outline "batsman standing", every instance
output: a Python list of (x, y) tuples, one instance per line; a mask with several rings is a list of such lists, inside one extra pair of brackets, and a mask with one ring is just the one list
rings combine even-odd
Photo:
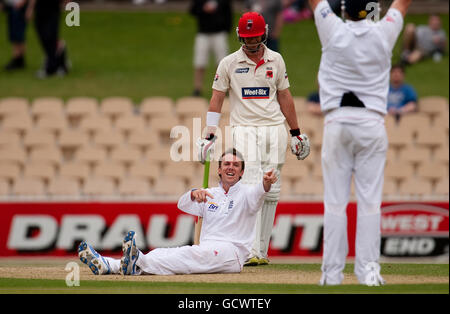
[[(270, 169), (275, 169), (278, 179), (285, 159), (285, 155), (288, 142), (288, 134), (284, 124), (286, 120), (290, 128), (292, 151), (300, 161), (308, 156), (310, 149), (308, 135), (300, 133), (293, 99), (289, 89), (289, 83), (284, 60), (280, 54), (269, 49), (265, 45), (268, 34), (268, 26), (261, 14), (254, 12), (247, 12), (240, 18), (237, 30), (237, 35), (242, 47), (237, 51), (227, 56), (220, 62), (214, 79), (212, 95), (206, 119), (207, 127), (206, 138), (198, 141), (200, 160), (204, 162), (208, 153), (212, 150), (215, 132), (220, 120), (222, 106), (227, 92), (229, 92), (230, 108), (230, 124), (232, 128), (233, 146), (242, 152), (246, 161), (247, 169), (243, 177), (243, 183), (250, 184), (256, 184), (260, 182), (263, 173)], [(263, 203), (261, 213), (258, 218), (254, 245), (246, 265), (268, 264), (267, 253), (277, 204), (279, 199), (281, 184), (279, 179), (267, 194)]]
[(318, 77), (320, 86), (321, 111), (325, 114), (322, 153), (322, 163), (324, 186), (324, 242), (321, 285), (334, 285), (341, 284), (343, 280), (343, 271), (348, 250), (346, 209), (349, 199), (352, 175), (354, 179), (357, 202), (357, 218), (355, 272), (360, 284), (379, 285), (385, 283), (380, 274), (379, 258), (380, 254), (380, 209), (382, 198), (384, 171), (388, 142), (384, 124), (384, 117), (387, 112), (387, 100), (392, 51), (403, 26), (403, 18), (412, 0), (395, 0), (382, 20), (375, 22), (368, 19), (378, 12), (378, 0), (343, 0), (346, 21), (341, 20), (332, 11), (326, 0), (309, 0), (322, 46), (322, 55)]

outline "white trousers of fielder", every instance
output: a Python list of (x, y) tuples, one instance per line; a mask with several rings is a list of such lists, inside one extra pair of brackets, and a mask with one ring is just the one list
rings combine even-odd
[(261, 210), (258, 213), (255, 232), (255, 238), (250, 257), (267, 258), (267, 254), (275, 216), (276, 208), (279, 199), (281, 186), (281, 170), (285, 160), (288, 141), (287, 131), (285, 125), (280, 125), (255, 127), (251, 126), (236, 126), (232, 128), (233, 140), (233, 145), (238, 151), (242, 153), (245, 161), (245, 171), (241, 182), (247, 184), (257, 184), (261, 182), (264, 173), (272, 169), (274, 169), (278, 178), (277, 182), (272, 185), (271, 189), (267, 194)]
[(351, 192), (351, 183), (353, 174), (357, 204), (357, 225), (355, 249), (355, 273), (360, 284), (367, 284), (367, 279), (373, 266), (379, 270), (380, 244), (381, 235), (380, 218), (385, 163), (388, 144), (385, 128), (383, 122), (379, 120), (368, 120), (356, 124), (331, 121), (325, 124), (324, 129), (322, 151), (322, 165), (324, 185), (324, 242), (321, 284), (334, 285), (342, 283), (346, 257), (348, 253), (346, 209)]

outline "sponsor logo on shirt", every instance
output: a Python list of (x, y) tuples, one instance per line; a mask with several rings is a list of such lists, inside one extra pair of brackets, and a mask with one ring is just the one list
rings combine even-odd
[(235, 73), (239, 73), (237, 74), (243, 73), (247, 73), (249, 72), (249, 68), (239, 68), (235, 70)]
[(216, 72), (214, 79), (214, 81), (218, 81), (219, 77), (219, 76)]
[(219, 207), (217, 203), (212, 202), (208, 202), (208, 211), (212, 212), (216, 212)]
[(269, 87), (245, 87), (243, 88), (242, 89), (242, 98), (245, 99), (269, 99), (270, 89)]

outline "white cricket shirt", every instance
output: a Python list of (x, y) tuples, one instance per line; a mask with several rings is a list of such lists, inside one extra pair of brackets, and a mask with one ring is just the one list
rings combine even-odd
[(317, 6), (314, 13), (315, 21), (322, 46), (322, 56), (320, 64), (318, 79), (319, 79), (321, 108), (323, 112), (340, 107), (340, 103), (344, 93), (351, 91), (364, 103), (367, 108), (385, 115), (387, 111), (387, 100), (392, 53), (393, 48), (403, 26), (403, 16), (397, 9), (389, 9), (386, 15), (378, 23), (365, 19), (357, 22), (351, 21), (344, 22), (333, 13), (327, 1), (321, 1)]
[(262, 183), (254, 185), (249, 185), (243, 184), (239, 181), (229, 189), (227, 194), (220, 183), (218, 187), (206, 189), (214, 198), (210, 199), (205, 203), (200, 203), (191, 200), (191, 191), (182, 195), (178, 202), (178, 208), (183, 211), (190, 214), (203, 217), (202, 228), (200, 238), (200, 242), (209, 241), (224, 241), (233, 243), (238, 249), (238, 254), (242, 265), (249, 255), (254, 240), (256, 223), (257, 213), (262, 207), (266, 193)]
[(277, 90), (283, 90), (290, 87), (286, 69), (285, 62), (280, 54), (271, 50), (264, 46), (265, 51), (262, 60), (257, 64), (250, 60), (241, 47), (240, 49), (224, 58), (219, 64), (212, 87), (213, 89), (224, 92), (229, 92), (230, 108), (230, 122), (231, 126), (262, 126), (283, 124), (285, 119), (277, 99)]

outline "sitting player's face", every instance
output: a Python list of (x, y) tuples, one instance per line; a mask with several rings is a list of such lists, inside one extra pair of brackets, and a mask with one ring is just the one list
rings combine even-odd
[(218, 170), (218, 173), (221, 178), (222, 184), (235, 185), (233, 184), (237, 183), (242, 176), (244, 172), (242, 169), (242, 160), (236, 156), (232, 154), (226, 154), (222, 159), (221, 165)]

